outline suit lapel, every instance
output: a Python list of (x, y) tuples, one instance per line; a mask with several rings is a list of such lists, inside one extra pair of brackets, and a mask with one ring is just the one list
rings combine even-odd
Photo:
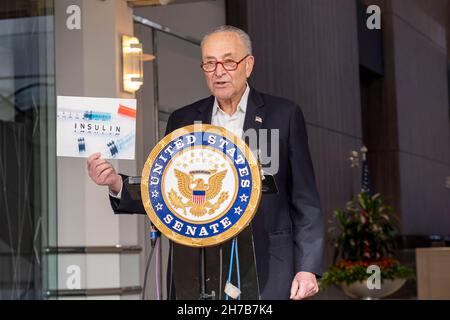
[(250, 92), (248, 100), (246, 113), (244, 123), (244, 133), (249, 129), (253, 129), (257, 130), (260, 129), (264, 122), (264, 104), (263, 100), (261, 96), (257, 91), (250, 87)]
[(211, 96), (207, 99), (197, 108), (198, 112), (194, 121), (200, 121), (204, 124), (211, 124), (212, 120), (212, 112), (215, 99), (214, 96)]

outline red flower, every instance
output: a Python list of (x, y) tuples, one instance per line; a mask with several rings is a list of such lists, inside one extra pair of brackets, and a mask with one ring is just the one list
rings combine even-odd
[(337, 267), (341, 269), (350, 269), (354, 267), (362, 267), (366, 268), (370, 266), (371, 265), (376, 265), (378, 266), (382, 269), (388, 269), (393, 267), (399, 263), (398, 261), (390, 258), (381, 258), (383, 259), (375, 260), (361, 260), (357, 261), (345, 260), (340, 260), (340, 261), (336, 263), (336, 268)]
[(367, 211), (366, 211), (362, 209), (360, 211), (360, 220), (362, 224), (366, 224), (367, 223), (367, 219), (368, 215)]

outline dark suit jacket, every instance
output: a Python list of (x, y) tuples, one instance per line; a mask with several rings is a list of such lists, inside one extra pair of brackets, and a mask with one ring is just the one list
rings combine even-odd
[[(244, 131), (250, 128), (259, 129), (279, 129), (279, 169), (275, 176), (279, 194), (263, 194), (259, 208), (252, 222), (261, 299), (289, 299), (291, 283), (295, 274), (300, 271), (306, 271), (321, 275), (324, 243), (324, 218), (322, 214), (308, 144), (305, 122), (300, 107), (291, 101), (258, 92), (251, 87), (244, 124)], [(211, 96), (175, 111), (171, 115), (168, 121), (166, 134), (184, 126), (192, 124), (196, 121), (211, 123), (214, 96)], [(132, 200), (126, 190), (123, 190), (121, 201), (111, 198), (111, 202), (115, 212), (146, 213), (141, 202)], [(255, 121), (256, 117), (262, 118), (262, 122)]]

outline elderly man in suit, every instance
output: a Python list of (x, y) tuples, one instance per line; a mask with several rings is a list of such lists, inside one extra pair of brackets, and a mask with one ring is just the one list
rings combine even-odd
[[(166, 134), (197, 121), (224, 127), (239, 136), (249, 129), (279, 129), (279, 168), (274, 176), (279, 193), (263, 195), (259, 208), (252, 222), (256, 262), (261, 299), (289, 299), (298, 300), (313, 296), (318, 292), (317, 277), (321, 275), (324, 243), (324, 223), (309, 150), (305, 122), (300, 107), (288, 100), (261, 93), (250, 87), (247, 81), (253, 70), (255, 58), (252, 54), (251, 40), (245, 32), (237, 28), (229, 26), (222, 26), (207, 34), (202, 41), (202, 67), (211, 96), (177, 110), (171, 114), (167, 125)], [(96, 184), (109, 186), (112, 206), (115, 212), (146, 213), (141, 202), (133, 200), (123, 186), (123, 175), (118, 175), (110, 163), (100, 158), (100, 154), (94, 154), (88, 160), (89, 175)]]

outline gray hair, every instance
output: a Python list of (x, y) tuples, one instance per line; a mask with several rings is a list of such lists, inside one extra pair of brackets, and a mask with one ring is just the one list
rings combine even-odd
[(224, 32), (228, 32), (233, 33), (239, 36), (239, 37), (243, 43), (247, 52), (246, 53), (250, 55), (252, 55), (252, 43), (250, 38), (248, 34), (244, 31), (236, 27), (228, 25), (222, 25), (208, 32), (203, 38), (201, 42), (201, 47), (203, 48), (204, 43), (208, 37), (216, 33)]

